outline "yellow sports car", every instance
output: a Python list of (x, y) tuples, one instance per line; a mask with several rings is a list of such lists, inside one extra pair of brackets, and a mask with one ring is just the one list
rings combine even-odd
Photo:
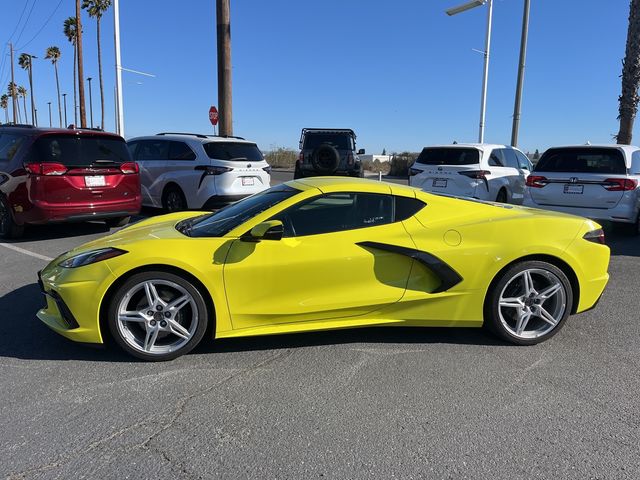
[(48, 303), (37, 315), (45, 324), (70, 340), (100, 344), (111, 338), (129, 354), (147, 360), (169, 360), (188, 352), (204, 338), (222, 338), (370, 326), (486, 326), (502, 338), (521, 345), (535, 344), (555, 335), (570, 314), (586, 311), (596, 304), (608, 280), (609, 251), (600, 225), (584, 218), (507, 205), (428, 194), (410, 187), (358, 179), (319, 177), (286, 182), (213, 213), (183, 212), (148, 219), (59, 256), (40, 273), (40, 284)]

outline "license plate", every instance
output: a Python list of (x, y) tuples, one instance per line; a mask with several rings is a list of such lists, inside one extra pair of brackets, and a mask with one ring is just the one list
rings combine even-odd
[(85, 176), (85, 185), (89, 187), (101, 187), (106, 185), (106, 181), (104, 176), (100, 175), (101, 176)]
[(252, 177), (242, 177), (242, 185), (245, 186), (253, 186), (254, 184), (254, 178)]
[(433, 187), (440, 188), (446, 188), (447, 186), (447, 179), (434, 179), (433, 182)]
[(564, 193), (567, 194), (583, 194), (584, 185), (569, 184), (565, 184), (564, 187)]

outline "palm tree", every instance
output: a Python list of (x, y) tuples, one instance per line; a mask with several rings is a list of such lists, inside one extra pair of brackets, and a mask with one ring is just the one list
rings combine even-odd
[(619, 99), (619, 113), (620, 127), (617, 139), (617, 144), (630, 144), (632, 139), (632, 134), (634, 122), (637, 113), (639, 100), (638, 90), (640, 86), (640, 0), (631, 0), (630, 4), (629, 23), (627, 37), (625, 57), (623, 61), (622, 80), (622, 90)]
[(77, 21), (76, 36), (77, 59), (78, 65), (78, 76), (79, 80), (78, 85), (78, 90), (80, 114), (80, 125), (82, 129), (87, 127), (86, 119), (85, 101), (84, 78), (83, 49), (82, 36), (82, 32), (81, 7), (80, 0), (75, 0), (76, 14), (76, 23)]
[(82, 8), (86, 9), (90, 17), (95, 18), (97, 23), (97, 48), (98, 56), (99, 78), (100, 89), (101, 109), (101, 121), (100, 125), (104, 130), (104, 94), (102, 70), (101, 55), (100, 30), (101, 18), (104, 13), (108, 10), (111, 5), (111, 0), (83, 0)]
[(23, 100), (23, 104), (25, 119), (25, 123), (27, 123), (28, 119), (26, 107), (26, 103), (27, 89), (23, 86), (18, 86), (17, 88), (17, 92), (20, 98), (21, 96)]
[(77, 21), (76, 17), (68, 17), (64, 22), (64, 26), (63, 31), (69, 42), (73, 45), (74, 51), (73, 73), (74, 83), (74, 125), (78, 126), (77, 109), (77, 37)]
[(6, 94), (2, 94), (0, 97), (0, 108), (4, 109), (5, 111), (5, 123), (8, 123), (8, 102), (9, 96)]
[(35, 118), (35, 103), (33, 91), (32, 66), (32, 56), (26, 53), (22, 53), (19, 57), (18, 63), (21, 68), (28, 71), (30, 89), (31, 93), (31, 115), (32, 125), (36, 125)]
[(58, 101), (59, 119), (59, 124), (62, 128), (62, 115), (61, 102), (59, 82), (57, 66), (57, 63), (61, 56), (60, 49), (56, 46), (52, 46), (46, 49), (45, 59), (50, 59), (54, 67), (55, 71)]
[[(7, 93), (9, 97), (16, 100), (16, 101), (17, 102), (13, 103), (15, 110), (15, 106), (17, 103), (18, 96), (17, 85), (13, 82), (9, 82), (8, 86), (7, 87)], [(18, 121), (16, 122), (21, 123), (21, 118), (20, 112), (18, 107), (16, 115), (17, 120)]]

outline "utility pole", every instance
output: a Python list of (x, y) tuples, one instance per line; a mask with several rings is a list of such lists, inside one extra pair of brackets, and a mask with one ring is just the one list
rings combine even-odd
[(119, 0), (113, 0), (114, 24), (114, 35), (116, 82), (115, 93), (116, 125), (116, 133), (124, 137), (123, 103), (121, 57), (120, 46), (119, 8)]
[(17, 123), (17, 99), (15, 93), (15, 85), (16, 87), (14, 76), (14, 55), (13, 44), (9, 42), (10, 49), (11, 71), (11, 79), (12, 87), (10, 93), (12, 98), (13, 116), (13, 124)]
[(515, 147), (517, 146), (521, 111), (521, 101), (523, 86), (525, 67), (528, 33), (530, 6), (530, 0), (524, 0), (524, 8), (520, 49), (519, 64), (517, 80), (516, 94), (514, 106), (514, 111), (512, 128), (511, 145)]
[(479, 128), (479, 143), (483, 143), (484, 141), (485, 122), (486, 114), (487, 90), (488, 82), (489, 62), (490, 56), (490, 46), (492, 22), (493, 0), (488, 0), (487, 24), (485, 45), (483, 77), (481, 101), (481, 108)]
[(217, 52), (218, 74), (218, 102), (220, 110), (220, 124), (219, 131), (221, 136), (229, 136), (233, 135), (232, 105), (232, 78), (231, 55), (230, 11), (230, 0), (216, 0), (217, 32)]
[(49, 116), (50, 123), (50, 127), (52, 127), (52, 117), (51, 106), (51, 102), (47, 102), (48, 106)]
[(85, 106), (84, 83), (83, 53), (82, 42), (82, 33), (80, 0), (76, 0), (76, 19), (77, 23), (76, 30), (76, 40), (78, 68), (78, 88), (80, 108), (80, 123), (81, 128), (86, 128), (86, 115)]

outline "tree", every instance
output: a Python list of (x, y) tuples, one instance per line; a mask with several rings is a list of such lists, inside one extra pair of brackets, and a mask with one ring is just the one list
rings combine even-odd
[(76, 27), (76, 44), (77, 52), (78, 74), (79, 81), (78, 84), (78, 90), (80, 114), (80, 125), (82, 129), (87, 127), (86, 119), (85, 99), (84, 80), (83, 48), (82, 39), (82, 30), (81, 15), (80, 0), (75, 0), (77, 29)]
[(26, 123), (28, 122), (28, 118), (26, 106), (27, 89), (23, 86), (18, 86), (17, 88), (17, 92), (19, 96), (23, 99), (23, 103), (25, 122)]
[(540, 154), (538, 149), (536, 149), (533, 155), (533, 160), (538, 160), (540, 158)]
[(35, 118), (35, 109), (33, 88), (32, 71), (32, 59), (30, 54), (24, 53), (19, 55), (18, 64), (22, 69), (27, 70), (29, 79), (29, 89), (31, 93), (31, 103), (32, 107), (31, 111), (32, 115), (31, 121), (32, 125), (36, 125)]
[(632, 134), (634, 122), (637, 113), (639, 99), (638, 90), (640, 86), (640, 0), (631, 0), (630, 5), (629, 22), (627, 36), (625, 56), (623, 60), (621, 95), (619, 97), (619, 113), (620, 127), (617, 139), (617, 144), (630, 144), (632, 139)]
[(58, 101), (59, 119), (59, 124), (62, 128), (62, 115), (61, 102), (59, 82), (57, 64), (61, 56), (60, 49), (56, 46), (52, 46), (46, 49), (45, 59), (50, 59), (54, 67), (55, 72), (56, 82)]
[(102, 15), (108, 10), (111, 5), (111, 0), (83, 0), (82, 8), (87, 10), (88, 13), (91, 18), (95, 18), (97, 23), (97, 46), (99, 75), (100, 95), (101, 105), (101, 122), (100, 124), (104, 130), (104, 94), (102, 70), (101, 53), (100, 28)]
[[(14, 82), (9, 82), (8, 86), (7, 87), (7, 91), (8, 97), (12, 99), (12, 101), (15, 97), (17, 103), (18, 95), (17, 86)], [(21, 121), (19, 107), (17, 113), (17, 120), (19, 124)], [(13, 104), (15, 107), (16, 103)]]
[(68, 40), (73, 46), (74, 52), (73, 71), (74, 87), (73, 85), (74, 93), (74, 125), (78, 125), (77, 110), (77, 47), (76, 43), (77, 37), (77, 21), (76, 17), (68, 17), (64, 22), (64, 26), (63, 28), (64, 34)]
[(8, 123), (9, 119), (8, 118), (8, 102), (9, 96), (6, 94), (2, 94), (0, 97), (0, 108), (4, 109), (5, 111), (5, 123)]
[(386, 155), (386, 148), (383, 148), (382, 155)]

